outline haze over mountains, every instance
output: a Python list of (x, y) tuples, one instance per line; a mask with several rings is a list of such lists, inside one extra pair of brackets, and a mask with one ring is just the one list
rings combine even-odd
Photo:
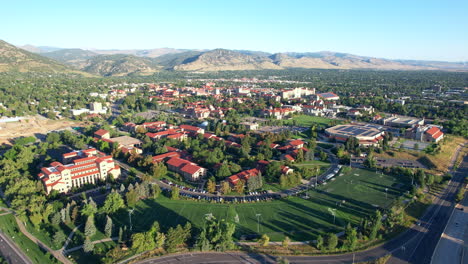
[(54, 47), (37, 47), (30, 45), (16, 47), (4, 41), (0, 41), (0, 71), (76, 72), (81, 71), (89, 74), (107, 76), (146, 75), (163, 70), (186, 71), (226, 71), (303, 68), (314, 69), (365, 69), (388, 70), (445, 70), (468, 71), (468, 67), (464, 63), (410, 60), (394, 60), (359, 56), (345, 53), (329, 52), (298, 53), (290, 52), (273, 54), (260, 51), (216, 49), (212, 50), (189, 50), (165, 48), (142, 50), (99, 50), (65, 49)]

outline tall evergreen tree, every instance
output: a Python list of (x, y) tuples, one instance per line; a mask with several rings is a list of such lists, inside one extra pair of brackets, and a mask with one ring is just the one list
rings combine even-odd
[(84, 229), (85, 236), (90, 237), (94, 236), (96, 233), (96, 228), (94, 220), (94, 216), (90, 215), (92, 216), (88, 216), (85, 226), (85, 231)]
[(105, 232), (105, 233), (107, 237), (112, 237), (113, 223), (112, 219), (108, 216), (106, 217)]

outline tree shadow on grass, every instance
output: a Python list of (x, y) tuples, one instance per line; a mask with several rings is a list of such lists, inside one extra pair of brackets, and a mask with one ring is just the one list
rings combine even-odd
[(152, 199), (148, 199), (140, 201), (144, 204), (136, 207), (132, 214), (126, 209), (121, 209), (112, 217), (116, 228), (125, 226), (130, 227), (130, 217), (132, 222), (132, 230), (134, 233), (139, 232), (147, 232), (156, 220), (159, 223), (162, 231), (165, 232), (171, 227), (175, 227), (179, 224), (183, 225), (189, 221), (188, 219), (182, 216), (176, 212), (162, 205), (156, 201)]
[(373, 188), (381, 192), (385, 192), (385, 188), (388, 188), (388, 194), (392, 193), (395, 195), (397, 195), (409, 189), (396, 188), (396, 187), (384, 185), (368, 181), (363, 180), (362, 182), (366, 183), (367, 184), (379, 187), (380, 188)]

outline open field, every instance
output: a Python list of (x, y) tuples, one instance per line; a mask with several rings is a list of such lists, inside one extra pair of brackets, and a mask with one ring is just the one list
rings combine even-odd
[(295, 116), (290, 120), (285, 120), (284, 123), (286, 125), (293, 125), (294, 121), (298, 122), (294, 125), (305, 127), (310, 127), (315, 124), (315, 125), (324, 126), (330, 126), (332, 123), (337, 124), (344, 123), (340, 120), (332, 119), (323, 117), (304, 115), (297, 115), (299, 116)]
[[(393, 151), (395, 154), (395, 156), (390, 156), (388, 152), (379, 153), (375, 153), (375, 157), (391, 158), (395, 158), (411, 160), (416, 160), (420, 162), (430, 168), (432, 167), (431, 171), (434, 173), (442, 173), (448, 170), (452, 157), (457, 147), (467, 142), (463, 137), (448, 135), (438, 144), (442, 144), (440, 153), (435, 155), (429, 154), (422, 152), (413, 151), (409, 150), (399, 151)], [(468, 153), (468, 146), (462, 149), (460, 157), (462, 157)]]
[[(139, 202), (132, 217), (134, 231), (138, 232), (147, 230), (156, 219), (166, 229), (173, 226), (191, 221), (195, 227), (202, 227), (206, 214), (212, 214), (218, 218), (224, 218), (235, 223), (238, 218), (235, 236), (238, 240), (244, 235), (255, 234), (258, 230), (260, 234), (267, 233), (274, 240), (282, 240), (286, 234), (294, 240), (313, 240), (319, 233), (328, 232), (341, 232), (347, 223), (358, 224), (360, 219), (374, 212), (377, 207), (384, 207), (390, 204), (393, 199), (401, 194), (407, 186), (394, 177), (359, 169), (352, 169), (347, 175), (341, 176), (324, 186), (310, 192), (310, 199), (305, 199), (298, 197), (293, 197), (281, 200), (246, 204), (214, 204), (203, 202), (180, 200), (171, 200), (162, 196), (156, 200), (145, 200)], [(128, 212), (122, 211), (114, 217), (114, 223), (129, 225), (129, 219)], [(330, 209), (336, 209), (336, 219), (334, 224)], [(385, 188), (388, 188), (388, 200), (385, 196)], [(367, 193), (364, 198), (363, 193)]]
[(317, 166), (319, 167), (319, 170), (318, 175), (320, 175), (326, 172), (330, 167), (331, 166), (329, 162), (325, 162), (317, 160), (313, 160), (311, 161), (305, 161), (300, 163), (296, 163), (291, 167), (296, 168), (304, 168), (302, 167), (309, 168), (313, 168)]
[[(330, 182), (326, 185), (319, 186), (317, 189), (318, 194), (317, 198), (328, 200), (330, 199), (326, 196), (333, 196), (341, 200), (347, 201), (341, 206), (344, 206), (350, 199), (355, 203), (361, 204), (363, 209), (373, 210), (379, 207), (385, 208), (391, 205), (393, 200), (409, 189), (410, 182), (406, 179), (393, 176), (380, 174), (373, 171), (361, 169), (352, 169), (348, 172), (339, 174), (334, 181)], [(385, 190), (387, 187), (387, 193)]]
[(82, 126), (84, 122), (78, 122), (62, 120), (53, 120), (47, 119), (41, 116), (35, 116), (16, 122), (0, 123), (0, 145), (5, 144), (10, 144), (9, 140), (18, 137), (37, 136), (37, 134), (47, 134), (49, 131), (63, 129), (73, 126)]
[(311, 161), (306, 161), (298, 163), (294, 163), (294, 166), (299, 167), (306, 167), (323, 166), (330, 166), (330, 164), (331, 163), (318, 160), (309, 160)]
[(46, 254), (32, 241), (20, 232), (13, 215), (10, 214), (6, 215), (0, 216), (0, 228), (3, 233), (7, 234), (29, 258), (35, 263), (41, 264), (46, 263), (58, 263), (55, 258), (46, 256)]

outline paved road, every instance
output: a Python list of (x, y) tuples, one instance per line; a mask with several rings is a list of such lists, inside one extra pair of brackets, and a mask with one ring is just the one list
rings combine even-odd
[[(464, 176), (468, 174), (468, 156), (465, 156), (462, 163), (459, 168), (454, 174), (453, 178), (448, 184), (445, 190), (438, 196), (420, 219), (420, 225), (415, 225), (398, 236), (394, 239), (389, 241), (383, 245), (375, 248), (360, 252), (339, 255), (319, 256), (293, 256), (285, 257), (292, 263), (347, 263), (360, 262), (372, 260), (388, 254), (392, 254), (392, 258), (387, 262), (392, 264), (403, 263), (428, 264), (438, 240), (447, 222), (452, 210), (454, 197), (458, 188), (461, 184)], [(176, 255), (172, 255), (159, 258), (145, 260), (137, 263), (141, 264), (160, 263), (276, 263), (276, 258), (271, 256), (239, 252), (237, 253), (196, 253)]]
[(0, 253), (7, 262), (11, 264), (32, 264), (32, 262), (14, 243), (9, 237), (1, 232), (0, 233)]
[(436, 198), (433, 204), (429, 208), (426, 213), (421, 219), (421, 226), (416, 229), (420, 232), (414, 234), (414, 238), (402, 248), (395, 251), (389, 262), (393, 264), (406, 263), (417, 263), (426, 264), (430, 263), (432, 254), (441, 235), (445, 227), (453, 209), (455, 195), (463, 180), (465, 175), (468, 173), (468, 156), (465, 156), (460, 168), (454, 173), (454, 177), (449, 183), (442, 196)]
[(468, 241), (468, 195), (453, 211), (448, 223), (434, 252), (431, 263), (434, 264), (457, 263), (468, 263), (467, 248), (466, 241)]

